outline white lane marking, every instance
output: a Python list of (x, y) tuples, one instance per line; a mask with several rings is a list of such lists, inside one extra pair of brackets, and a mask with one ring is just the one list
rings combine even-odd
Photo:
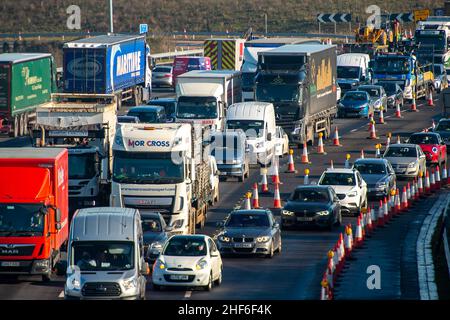
[(64, 298), (64, 291), (61, 291), (59, 295), (58, 294), (58, 298)]
[(191, 297), (192, 291), (186, 291), (184, 297), (185, 298), (190, 298)]
[(353, 132), (352, 133), (357, 131), (359, 129), (354, 129), (349, 132)]

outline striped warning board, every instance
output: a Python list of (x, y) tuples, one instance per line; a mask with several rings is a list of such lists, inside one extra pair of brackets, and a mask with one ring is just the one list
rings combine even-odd
[(204, 47), (204, 55), (205, 57), (209, 57), (211, 61), (211, 67), (214, 71), (218, 69), (218, 40), (205, 40)]
[(221, 64), (220, 69), (229, 70), (234, 70), (235, 68), (236, 46), (236, 45), (235, 41), (231, 41), (223, 40), (225, 41), (221, 41), (222, 48), (221, 49)]

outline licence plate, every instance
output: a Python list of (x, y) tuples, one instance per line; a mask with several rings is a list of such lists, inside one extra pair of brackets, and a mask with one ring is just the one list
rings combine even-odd
[(1, 266), (6, 267), (18, 267), (20, 266), (20, 262), (18, 261), (3, 261), (2, 263), (1, 261)]
[(313, 218), (311, 217), (297, 217), (297, 221), (313, 221)]
[(235, 246), (237, 248), (250, 248), (252, 247), (252, 243), (236, 243)]
[(188, 280), (188, 275), (171, 275), (170, 278), (172, 280)]

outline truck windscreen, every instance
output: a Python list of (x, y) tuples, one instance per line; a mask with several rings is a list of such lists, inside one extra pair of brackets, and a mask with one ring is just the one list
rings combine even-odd
[(259, 58), (261, 62), (260, 65), (261, 69), (266, 70), (287, 70), (296, 71), (301, 69), (305, 64), (305, 56), (298, 55), (288, 56), (280, 56), (264, 55)]
[(113, 172), (113, 181), (120, 183), (147, 184), (157, 184), (180, 183), (184, 181), (184, 163), (179, 159), (182, 159), (182, 155), (178, 152), (174, 153), (168, 152), (140, 152), (114, 151)]
[(250, 120), (227, 120), (226, 125), (227, 129), (234, 130), (241, 130), (246, 134), (247, 138), (251, 138), (260, 137), (262, 136), (264, 128), (264, 122), (262, 121)]
[(214, 97), (205, 97), (185, 96), (181, 96), (178, 101), (177, 108), (176, 117), (184, 119), (214, 119), (218, 117), (217, 102)]
[(411, 66), (408, 57), (380, 57), (376, 58), (374, 66), (374, 72), (380, 74), (406, 74), (411, 72)]
[(112, 241), (77, 241), (72, 244), (72, 250), (71, 265), (80, 267), (80, 271), (113, 271), (130, 270), (134, 268), (134, 245), (132, 242)]
[(440, 34), (416, 34), (416, 36), (415, 41), (418, 46), (418, 50), (421, 51), (426, 51), (439, 50), (443, 50), (445, 47), (446, 41), (443, 33), (438, 33)]
[(350, 66), (337, 66), (337, 77), (343, 79), (359, 79), (360, 77), (361, 69), (360, 67)]
[(300, 92), (298, 84), (290, 84), (276, 85), (269, 83), (258, 83), (256, 90), (256, 100), (266, 102), (298, 102), (300, 97)]
[(69, 180), (76, 179), (90, 179), (94, 177), (97, 173), (96, 166), (97, 161), (96, 157), (96, 153), (81, 153), (79, 154), (75, 153), (69, 155), (69, 160), (68, 164), (69, 172)]
[(44, 222), (45, 218), (42, 204), (0, 204), (0, 236), (12, 236), (16, 237), (25, 236), (42, 236), (44, 229)]

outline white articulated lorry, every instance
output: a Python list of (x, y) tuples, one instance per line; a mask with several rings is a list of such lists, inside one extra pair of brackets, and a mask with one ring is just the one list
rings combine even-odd
[(127, 124), (119, 125), (114, 141), (113, 150), (114, 155), (112, 185), (110, 205), (116, 207), (128, 207), (138, 209), (142, 212), (149, 211), (157, 211), (161, 213), (174, 234), (194, 234), (196, 226), (203, 227), (209, 204), (214, 201), (210, 177), (211, 170), (208, 144), (202, 141), (209, 141), (210, 130), (206, 126), (175, 123), (167, 124)]
[(112, 144), (116, 130), (117, 116), (117, 99), (115, 95), (109, 94), (52, 94), (52, 101), (36, 109), (36, 122), (32, 132), (33, 143), (35, 147), (59, 147), (68, 149), (69, 157), (69, 209), (72, 214), (76, 209), (98, 205), (107, 204), (110, 190), (110, 181), (112, 170)]
[(194, 70), (181, 75), (177, 78), (176, 93), (177, 97), (176, 122), (198, 124), (210, 126), (214, 130), (220, 131), (223, 130), (226, 110), (229, 105), (242, 101), (242, 80), (240, 71), (220, 70)]

